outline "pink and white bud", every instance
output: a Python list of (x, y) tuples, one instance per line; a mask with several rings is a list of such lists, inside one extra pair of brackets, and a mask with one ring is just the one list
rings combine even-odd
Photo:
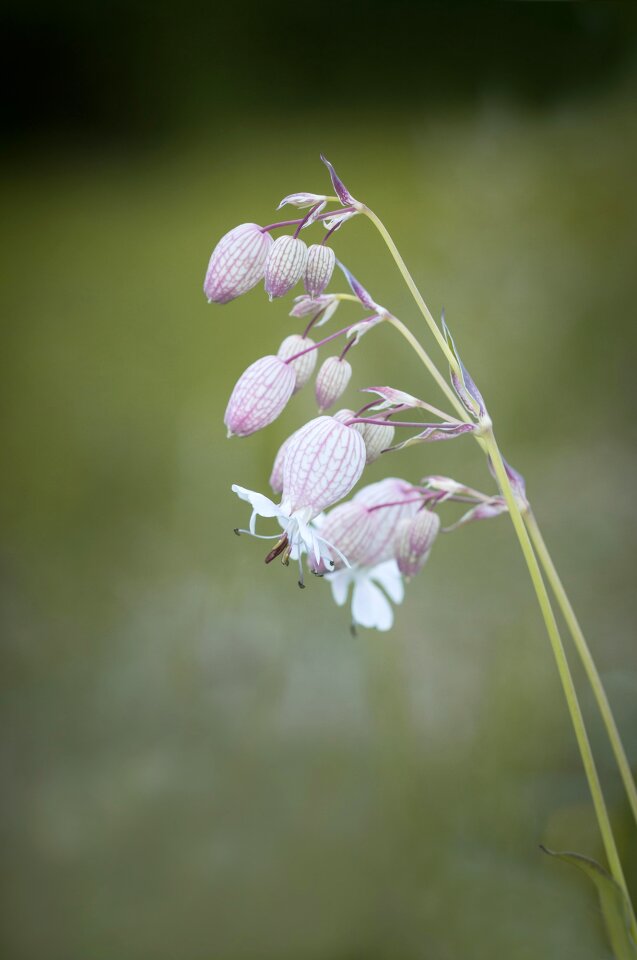
[(361, 430), (367, 453), (367, 465), (378, 459), (383, 451), (387, 449), (391, 444), (394, 436), (395, 430), (391, 423), (381, 424), (360, 423), (355, 425), (362, 429)]
[(272, 236), (262, 231), (261, 227), (253, 223), (245, 223), (236, 227), (220, 239), (211, 256), (204, 283), (204, 292), (210, 302), (226, 303), (245, 293), (251, 289), (263, 278), (268, 255), (273, 244)]
[(324, 245), (314, 244), (309, 247), (304, 276), (304, 286), (307, 293), (313, 298), (320, 296), (327, 286), (332, 276), (335, 264), (335, 255), (333, 249)]
[(314, 341), (308, 337), (304, 337), (298, 334), (294, 334), (285, 338), (278, 349), (277, 354), (281, 359), (286, 360), (299, 354), (303, 354), (287, 364), (294, 370), (296, 378), (295, 392), (299, 391), (309, 380), (316, 366), (317, 354)]
[(282, 443), (275, 457), (269, 481), (269, 485), (275, 494), (281, 494), (283, 489), (283, 469), (287, 448), (291, 439), (291, 435)]
[(355, 562), (355, 558), (359, 555), (368, 535), (368, 528), (371, 522), (371, 516), (364, 505), (353, 501), (348, 501), (334, 507), (326, 516), (319, 528), (321, 536), (329, 543), (334, 545), (342, 556), (334, 552), (332, 556), (332, 565), (328, 568), (324, 562), (311, 564), (314, 573), (323, 574), (345, 567), (344, 557), (349, 562)]
[(324, 295), (314, 298), (304, 295), (295, 298), (295, 304), (289, 315), (298, 318), (311, 316), (315, 326), (318, 327), (324, 324), (333, 316), (341, 301), (334, 295)]
[(362, 431), (363, 424), (357, 423), (348, 423), (356, 417), (355, 412), (347, 408), (343, 408), (332, 415), (337, 420), (352, 427), (350, 428), (357, 430), (363, 437), (363, 429)]
[(276, 356), (270, 355), (261, 358), (250, 365), (238, 380), (233, 390), (225, 412), (224, 421), (228, 429), (228, 435), (248, 436), (273, 422), (281, 413), (294, 391), (297, 376), (291, 366)]
[(334, 356), (326, 358), (319, 370), (315, 383), (315, 395), (318, 407), (321, 412), (329, 408), (341, 397), (347, 386), (352, 374), (352, 368), (347, 360)]
[(400, 572), (407, 577), (412, 577), (420, 571), (428, 558), (432, 546), (438, 534), (440, 527), (440, 519), (436, 513), (423, 508), (413, 517), (401, 520), (397, 525), (394, 543), (395, 556)]
[(422, 503), (418, 490), (407, 481), (397, 478), (387, 478), (363, 488), (354, 496), (353, 501), (362, 504), (370, 511), (372, 522), (368, 530), (368, 535), (360, 554), (354, 558), (360, 565), (373, 566), (394, 557), (394, 540), (397, 524), (402, 520), (414, 516), (420, 508)]
[(305, 241), (286, 235), (277, 238), (272, 245), (265, 266), (265, 288), (270, 300), (281, 297), (290, 291), (303, 276), (307, 260), (307, 247)]
[(281, 507), (290, 513), (306, 508), (309, 520), (347, 495), (360, 477), (365, 465), (365, 447), (361, 434), (328, 416), (321, 416), (310, 421), (291, 437), (285, 454), (283, 468), (283, 493)]

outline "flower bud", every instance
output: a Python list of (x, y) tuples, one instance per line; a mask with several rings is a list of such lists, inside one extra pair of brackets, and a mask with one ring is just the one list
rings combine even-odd
[(335, 264), (335, 255), (333, 249), (324, 245), (313, 244), (309, 247), (304, 276), (304, 288), (311, 298), (315, 298), (321, 295), (331, 279)]
[(291, 366), (276, 356), (270, 355), (259, 359), (246, 369), (237, 382), (233, 390), (226, 409), (224, 421), (228, 429), (228, 435), (247, 436), (263, 428), (272, 422), (279, 416), (293, 393), (297, 377)]
[(363, 437), (362, 424), (358, 423), (353, 423), (351, 424), (348, 422), (356, 417), (355, 412), (347, 408), (344, 408), (331, 415), (337, 420), (352, 427), (350, 428), (357, 430)]
[(419, 492), (408, 482), (398, 478), (387, 478), (379, 482), (368, 485), (359, 491), (353, 498), (354, 502), (364, 504), (371, 513), (372, 521), (367, 538), (360, 554), (356, 559), (362, 565), (373, 566), (394, 557), (394, 538), (397, 524), (403, 519), (412, 517), (420, 508)]
[(413, 517), (401, 520), (397, 525), (394, 542), (395, 558), (402, 574), (407, 577), (412, 577), (422, 569), (429, 555), (431, 548), (440, 528), (440, 520), (438, 514), (423, 508)]
[(391, 445), (395, 431), (393, 426), (390, 422), (385, 425), (365, 423), (360, 423), (355, 425), (360, 427), (365, 444), (367, 453), (366, 463), (370, 464), (379, 458), (383, 450)]
[(289, 366), (294, 370), (296, 378), (295, 392), (301, 389), (310, 378), (315, 368), (317, 357), (316, 349), (308, 349), (314, 347), (315, 343), (311, 338), (302, 336), (298, 334), (294, 334), (285, 338), (278, 349), (277, 354), (280, 358), (285, 360), (307, 350), (303, 355), (289, 362)]
[(265, 266), (265, 288), (270, 300), (283, 296), (293, 288), (303, 275), (307, 259), (307, 247), (304, 241), (288, 235), (284, 235), (276, 239), (272, 245)]
[(344, 392), (351, 377), (352, 369), (348, 361), (335, 356), (327, 358), (323, 363), (318, 373), (315, 384), (315, 396), (320, 412), (326, 410), (338, 400)]
[(245, 223), (234, 228), (219, 241), (211, 256), (204, 283), (204, 290), (209, 302), (226, 303), (247, 292), (263, 278), (268, 254), (273, 243), (270, 233), (264, 233), (259, 225), (252, 223)]
[[(367, 509), (363, 504), (352, 501), (348, 501), (338, 505), (326, 515), (324, 522), (319, 526), (320, 534), (323, 539), (337, 548), (348, 561), (355, 562), (368, 533), (371, 517)], [(322, 574), (342, 568), (345, 564), (342, 558), (334, 551), (332, 555), (333, 566), (328, 570), (324, 563), (311, 563), (311, 568), (314, 573)]]
[(310, 519), (345, 496), (359, 479), (365, 464), (365, 446), (360, 434), (329, 416), (321, 416), (310, 421), (291, 437), (284, 457), (283, 474), (283, 493), (281, 506), (290, 512), (306, 508)]

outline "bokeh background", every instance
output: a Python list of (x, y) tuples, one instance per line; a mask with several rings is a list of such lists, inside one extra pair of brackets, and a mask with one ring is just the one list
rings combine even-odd
[[(384, 217), (434, 312), (442, 308), (493, 413), (505, 454), (524, 474), (541, 524), (594, 649), (632, 761), (637, 764), (634, 415), (637, 191), (637, 22), (631, 4), (574, 3), (235, 5), (5, 0), (3, 17), (2, 236), (2, 724), (2, 957), (23, 960), (454, 960), (458, 957), (581, 960), (607, 955), (598, 904), (585, 878), (540, 854), (538, 843), (603, 857), (582, 769), (534, 598), (507, 517), (441, 538), (424, 573), (410, 585), (392, 634), (351, 633), (320, 580), (301, 593), (291, 570), (263, 567), (261, 545), (232, 535), (248, 511), (229, 491), (232, 481), (265, 491), (272, 458), (282, 439), (314, 413), (311, 389), (299, 395), (272, 427), (248, 440), (226, 441), (221, 416), (239, 372), (299, 328), (286, 302), (268, 303), (260, 288), (224, 308), (207, 305), (200, 289), (209, 253), (221, 234), (242, 221), (270, 222), (283, 194), (328, 186), (318, 152), (326, 152), (352, 190)], [(377, 235), (363, 219), (348, 224), (336, 237), (336, 251), (380, 301), (428, 336)], [(366, 383), (392, 383), (439, 403), (439, 397), (397, 335), (382, 329), (358, 348), (348, 403)], [(366, 479), (445, 473), (490, 490), (493, 484), (473, 443), (461, 441), (407, 450), (369, 468)], [(631, 885), (637, 891), (637, 843), (590, 696), (582, 683), (582, 698)]]

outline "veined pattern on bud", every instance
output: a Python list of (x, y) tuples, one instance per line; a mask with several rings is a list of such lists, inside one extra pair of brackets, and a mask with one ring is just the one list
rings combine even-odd
[(290, 291), (301, 278), (304, 272), (307, 260), (307, 246), (303, 240), (287, 235), (277, 238), (272, 245), (265, 264), (265, 288), (270, 300), (281, 297)]
[[(336, 506), (327, 514), (316, 520), (315, 524), (324, 538), (338, 547), (348, 561), (355, 562), (355, 558), (360, 552), (367, 535), (368, 528), (371, 522), (371, 516), (364, 504), (351, 501)], [(334, 569), (338, 569), (344, 565), (340, 558), (334, 558)], [(317, 567), (313, 572), (323, 574), (327, 571), (325, 567)]]
[(353, 423), (349, 424), (349, 422), (356, 417), (356, 414), (351, 410), (347, 408), (343, 408), (335, 413), (332, 416), (340, 422), (345, 423), (351, 426), (351, 428), (356, 430), (364, 437), (362, 428), (364, 425), (360, 423)]
[(319, 370), (315, 383), (315, 395), (318, 407), (321, 412), (333, 405), (341, 396), (345, 390), (352, 374), (352, 368), (347, 360), (334, 356), (326, 358)]
[(335, 555), (348, 564), (338, 547), (330, 543), (312, 527), (310, 521), (324, 509), (336, 502), (348, 493), (361, 475), (365, 460), (364, 444), (360, 434), (330, 417), (319, 417), (309, 422), (286, 441), (283, 457), (283, 494), (280, 506), (259, 493), (233, 484), (232, 490), (252, 505), (252, 513), (248, 530), (235, 532), (256, 535), (256, 516), (276, 518), (283, 530), (282, 534), (260, 537), (279, 541), (266, 557), (268, 563), (279, 555), (285, 564), (292, 558), (299, 562), (299, 584), (303, 587), (302, 553), (307, 552), (315, 569), (333, 569)]
[(371, 513), (372, 521), (364, 547), (359, 555), (351, 559), (364, 566), (374, 566), (394, 557), (394, 538), (397, 524), (403, 519), (412, 517), (420, 509), (421, 503), (418, 490), (405, 480), (390, 477), (362, 488), (353, 498), (354, 502), (364, 504)]
[(315, 298), (321, 295), (331, 279), (335, 264), (335, 255), (333, 249), (324, 245), (314, 244), (309, 247), (304, 276), (304, 288), (311, 298)]
[(304, 351), (309, 351), (291, 361), (287, 364), (294, 370), (296, 379), (295, 392), (299, 391), (309, 380), (315, 368), (317, 359), (317, 349), (312, 349), (315, 345), (312, 339), (298, 334), (294, 334), (285, 338), (278, 349), (277, 354), (281, 359), (286, 360)]
[(221, 238), (211, 255), (204, 283), (204, 292), (210, 302), (226, 303), (245, 293), (251, 289), (263, 278), (266, 262), (274, 240), (255, 223), (245, 223), (236, 227)]
[(296, 375), (292, 367), (277, 356), (269, 355), (256, 361), (245, 370), (234, 387), (225, 412), (224, 421), (228, 430), (228, 435), (247, 436), (272, 423), (281, 413), (294, 391), (296, 380)]
[(415, 516), (400, 521), (397, 526), (394, 544), (395, 556), (399, 569), (404, 576), (411, 577), (420, 571), (428, 558), (432, 546), (438, 534), (440, 527), (440, 520), (437, 514), (423, 507)]
[(289, 502), (292, 511), (308, 506), (311, 510), (311, 518), (346, 496), (360, 478), (365, 465), (365, 446), (360, 433), (328, 416), (321, 416), (310, 421), (293, 436), (286, 452), (283, 470), (283, 504)]
[(390, 446), (394, 436), (395, 430), (392, 424), (388, 422), (386, 425), (363, 423), (356, 424), (361, 430), (367, 453), (366, 462), (370, 464), (379, 458), (382, 452)]

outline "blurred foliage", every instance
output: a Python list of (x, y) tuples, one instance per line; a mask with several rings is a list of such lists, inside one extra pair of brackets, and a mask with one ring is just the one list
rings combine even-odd
[[(3, 957), (60, 960), (205, 960), (368, 960), (486, 958), (593, 960), (606, 950), (595, 893), (539, 853), (538, 842), (602, 858), (585, 782), (539, 615), (506, 517), (441, 538), (424, 573), (410, 585), (392, 634), (349, 636), (347, 619), (320, 581), (299, 592), (291, 571), (263, 567), (261, 545), (231, 534), (248, 513), (229, 491), (232, 482), (263, 490), (278, 443), (314, 411), (310, 390), (297, 396), (274, 426), (246, 441), (225, 441), (221, 414), (241, 369), (297, 328), (287, 302), (268, 304), (260, 288), (222, 309), (206, 305), (200, 288), (210, 249), (222, 233), (242, 220), (268, 221), (283, 194), (327, 185), (317, 154), (325, 150), (351, 189), (383, 216), (436, 314), (443, 305), (463, 358), (486, 396), (506, 455), (525, 475), (540, 521), (593, 646), (633, 763), (637, 762), (634, 453), (635, 250), (637, 135), (630, 15), (617, 4), (554, 4), (543, 20), (517, 5), (547, 50), (563, 51), (564, 78), (535, 77), (536, 58), (522, 69), (511, 52), (481, 64), (499, 83), (488, 84), (472, 62), (447, 68), (464, 91), (475, 74), (476, 96), (445, 99), (425, 62), (496, 40), (474, 36), (475, 13), (449, 23), (441, 41), (425, 36), (420, 93), (408, 96), (400, 69), (379, 99), (379, 54), (362, 46), (343, 76), (369, 94), (358, 107), (345, 89), (334, 103), (333, 52), (356, 44), (354, 4), (330, 30), (331, 54), (320, 55), (303, 10), (296, 28), (305, 54), (267, 53), (273, 66), (248, 99), (237, 94), (222, 21), (210, 48), (224, 83), (193, 88), (210, 19), (166, 34), (161, 50), (175, 53), (156, 92), (164, 120), (168, 88), (179, 91), (181, 126), (146, 139), (127, 135), (139, 90), (126, 70), (91, 132), (68, 108), (18, 129), (3, 163), (3, 469), (1, 509), (3, 592)], [(383, 247), (369, 225), (356, 219), (336, 237), (337, 253), (381, 301), (427, 336)], [(110, 40), (149, 83), (159, 76), (152, 51), (115, 30), (86, 48), (91, 12), (66, 5), (50, 15), (74, 53), (72, 88), (107, 56)], [(355, 404), (358, 386), (384, 381), (441, 402), (402, 343), (383, 329), (361, 343), (346, 400)], [(473, 443), (460, 441), (404, 452), (370, 467), (366, 480), (444, 472), (484, 489), (492, 483)], [(584, 703), (630, 882), (637, 889), (637, 856), (627, 808), (588, 695)], [(596, 51), (612, 36), (609, 69), (587, 60), (587, 81), (559, 25), (587, 23)], [(289, 87), (306, 70), (313, 69), (311, 111), (290, 112), (272, 106), (282, 88), (285, 107), (304, 94)], [(13, 22), (42, 22), (45, 7), (31, 1)], [(515, 15), (495, 4), (481, 23), (507, 25)], [(513, 70), (547, 95), (518, 97)], [(408, 47), (421, 40), (402, 6)], [(247, 18), (242, 47), (259, 29)], [(188, 84), (179, 73), (194, 49)], [(114, 136), (116, 103), (126, 121)], [(356, 21), (369, 43), (373, 26)]]

